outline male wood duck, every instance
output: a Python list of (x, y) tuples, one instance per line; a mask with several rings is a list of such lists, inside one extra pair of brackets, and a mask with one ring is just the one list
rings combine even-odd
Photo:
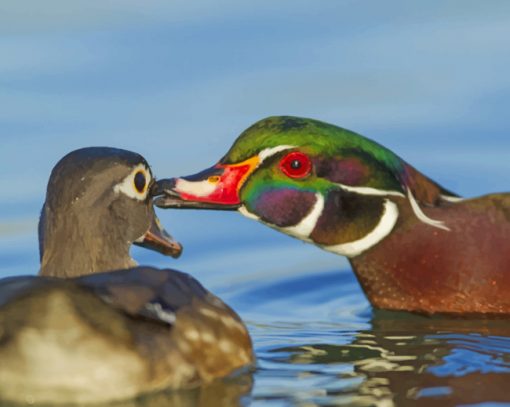
[(0, 280), (0, 399), (18, 402), (57, 403), (107, 402), (135, 397), (141, 394), (167, 389), (187, 388), (227, 375), (244, 366), (251, 365), (254, 360), (251, 341), (246, 328), (236, 313), (189, 275), (173, 270), (138, 267), (128, 253), (132, 242), (177, 257), (182, 249), (162, 228), (155, 214), (152, 203), (155, 182), (147, 162), (137, 153), (111, 148), (86, 148), (70, 153), (57, 164), (51, 175), (39, 226), (41, 265), (40, 276), (11, 277)]
[(256, 123), (242, 133), (225, 156), (213, 167), (192, 176), (161, 180), (157, 187), (167, 195), (156, 199), (156, 205), (162, 207), (220, 209), (236, 210), (275, 229), (326, 250), (348, 258), (368, 298), (375, 307), (429, 313), (461, 313), (510, 314), (510, 194), (494, 194), (471, 199), (462, 199), (425, 176), (388, 149), (360, 135), (333, 125), (314, 120), (295, 117), (271, 117)]

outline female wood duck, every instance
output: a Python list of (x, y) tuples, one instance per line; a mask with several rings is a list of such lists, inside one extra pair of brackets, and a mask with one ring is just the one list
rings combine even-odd
[(172, 270), (138, 267), (128, 253), (132, 242), (177, 257), (182, 249), (161, 227), (152, 205), (155, 182), (148, 164), (140, 155), (127, 151), (109, 148), (87, 148), (71, 152), (57, 164), (51, 175), (39, 226), (41, 265), (40, 275), (0, 279), (0, 399), (18, 402), (59, 403), (106, 402), (130, 398), (153, 391), (188, 387), (226, 375), (254, 362), (251, 340), (245, 327), (236, 313), (189, 275)]
[(348, 258), (366, 294), (373, 305), (380, 308), (428, 313), (463, 313), (510, 314), (510, 249), (510, 194), (494, 194), (472, 199), (462, 199), (425, 176), (386, 148), (356, 133), (319, 121), (294, 117), (271, 117), (256, 123), (241, 134), (226, 155), (212, 168), (191, 176), (160, 181), (158, 188), (167, 195), (156, 200), (156, 205), (163, 207), (222, 209), (239, 210), (243, 215), (260, 221), (282, 232)]

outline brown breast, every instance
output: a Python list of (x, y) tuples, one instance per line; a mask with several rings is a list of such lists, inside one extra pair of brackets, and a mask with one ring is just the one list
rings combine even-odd
[(444, 221), (451, 231), (441, 230), (419, 221), (412, 211), (407, 201), (403, 199), (398, 202), (400, 213), (399, 220), (393, 232), (375, 247), (351, 260), (354, 269), (369, 299), (373, 305), (381, 308), (422, 312), (485, 313), (510, 314), (510, 249), (510, 194), (497, 194), (454, 203), (444, 203), (437, 207), (422, 209), (430, 218)]

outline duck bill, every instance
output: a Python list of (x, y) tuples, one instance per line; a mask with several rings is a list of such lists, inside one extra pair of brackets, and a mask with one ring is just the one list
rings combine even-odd
[(161, 195), (154, 202), (156, 206), (163, 208), (183, 208), (229, 210), (237, 210), (241, 205), (240, 190), (249, 175), (255, 170), (259, 163), (259, 157), (254, 157), (237, 164), (224, 164), (220, 163), (195, 175), (177, 178), (164, 179), (157, 182), (157, 195)]
[(181, 255), (183, 249), (181, 244), (174, 239), (162, 226), (156, 215), (154, 214), (151, 225), (147, 232), (133, 243), (138, 246), (153, 250), (172, 257), (177, 258)]

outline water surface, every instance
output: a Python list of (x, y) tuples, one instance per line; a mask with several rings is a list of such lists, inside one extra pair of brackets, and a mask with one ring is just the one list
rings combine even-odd
[[(38, 261), (36, 226), (49, 172), (58, 159), (72, 149), (92, 145), (106, 145), (137, 150), (147, 158), (157, 176), (184, 175), (204, 168), (219, 159), (242, 130), (267, 115), (290, 114), (318, 118), (355, 130), (387, 146), (446, 187), (465, 196), (509, 190), (510, 145), (508, 113), (510, 106), (510, 6), (508, 2), (434, 1), (418, 4), (405, 1), (365, 2), (260, 1), (250, 7), (228, 0), (214, 2), (149, 2), (141, 10), (136, 2), (52, 1), (42, 2), (5, 2), (0, 9), (0, 276), (37, 273)], [(250, 328), (258, 358), (257, 371), (192, 392), (161, 394), (128, 405), (249, 405), (257, 406), (410, 405), (471, 405), (510, 402), (510, 324), (505, 320), (452, 319), (373, 310), (367, 302), (346, 260), (284, 236), (235, 213), (158, 211), (164, 224), (185, 246), (184, 256), (176, 261), (137, 248), (132, 252), (141, 264), (178, 268), (195, 276), (239, 312)]]

